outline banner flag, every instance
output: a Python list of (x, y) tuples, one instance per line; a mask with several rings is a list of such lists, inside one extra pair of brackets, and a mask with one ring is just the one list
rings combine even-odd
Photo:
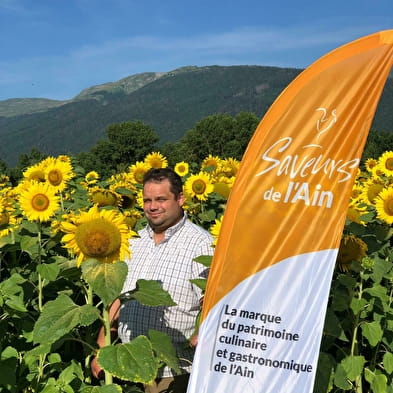
[(207, 284), (198, 343), (187, 393), (271, 393), (312, 392), (314, 383), (325, 316), (331, 281), (346, 216), (351, 191), (372, 120), (385, 83), (393, 63), (393, 30), (387, 30), (361, 38), (336, 49), (319, 59), (304, 71), (281, 93), (260, 122), (244, 154), (225, 212)]

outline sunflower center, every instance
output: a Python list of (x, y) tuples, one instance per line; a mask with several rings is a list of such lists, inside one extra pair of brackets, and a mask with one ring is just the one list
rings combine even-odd
[(0, 214), (0, 227), (3, 226), (5, 226), (9, 224), (9, 221), (10, 217), (8, 213), (6, 212)]
[(393, 216), (393, 198), (388, 198), (384, 203), (384, 209), (386, 214), (390, 216)]
[(106, 206), (116, 206), (117, 204), (117, 199), (116, 195), (111, 192), (107, 190), (103, 190), (105, 191), (97, 191), (93, 193), (92, 197), (93, 203), (94, 203), (101, 207)]
[(34, 210), (37, 211), (43, 211), (47, 210), (50, 205), (50, 201), (47, 195), (40, 193), (38, 193), (34, 195), (31, 201), (31, 205)]
[(206, 188), (206, 183), (204, 181), (200, 180), (196, 180), (193, 184), (192, 188), (195, 194), (203, 194), (205, 192)]
[(53, 186), (57, 186), (61, 184), (63, 180), (63, 177), (61, 171), (54, 169), (55, 170), (51, 170), (48, 174), (48, 180)]
[(388, 158), (385, 163), (385, 166), (388, 170), (393, 171), (393, 158)]
[(134, 174), (134, 178), (137, 183), (141, 184), (143, 183), (143, 179), (145, 172), (146, 171), (136, 171)]
[(75, 233), (75, 238), (78, 245), (81, 250), (86, 256), (96, 258), (104, 258), (115, 253), (120, 249), (121, 243), (121, 236), (119, 230), (110, 222), (100, 219), (96, 219), (79, 225)]

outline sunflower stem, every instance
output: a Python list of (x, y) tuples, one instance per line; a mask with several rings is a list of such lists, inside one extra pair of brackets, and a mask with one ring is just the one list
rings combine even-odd
[[(110, 304), (109, 306), (105, 306), (103, 312), (103, 318), (105, 335), (104, 340), (105, 346), (107, 346), (111, 345), (111, 323), (109, 314)], [(113, 378), (112, 374), (105, 370), (105, 384), (107, 385), (112, 384), (113, 380)]]
[[(358, 331), (360, 324), (360, 315), (358, 312), (355, 317), (355, 321), (352, 339), (351, 346), (351, 356), (356, 356), (358, 353), (358, 341), (357, 339)], [(355, 381), (355, 392), (358, 393), (362, 393), (362, 381), (361, 376), (358, 376)], [(359, 286), (358, 299), (361, 300), (363, 293), (363, 282), (362, 275), (360, 275), (360, 281)]]
[(92, 305), (93, 305), (93, 291), (91, 286), (89, 285), (87, 285), (87, 300), (86, 298), (87, 304)]
[[(40, 273), (38, 271), (38, 307), (40, 312), (42, 311), (43, 305), (43, 281)], [(41, 254), (41, 250), (42, 244), (41, 246), (42, 236), (42, 229), (41, 224), (42, 223), (38, 222), (38, 265), (41, 265), (42, 261)]]
[(64, 205), (63, 194), (62, 192), (58, 193), (60, 194), (60, 198), (61, 212), (64, 212)]

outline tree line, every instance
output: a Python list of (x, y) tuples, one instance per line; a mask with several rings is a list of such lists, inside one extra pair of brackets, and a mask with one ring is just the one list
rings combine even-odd
[[(170, 166), (182, 161), (199, 164), (210, 154), (214, 156), (231, 157), (240, 161), (260, 120), (253, 112), (241, 112), (234, 117), (227, 114), (216, 114), (208, 116), (199, 121), (176, 142), (168, 142), (160, 145), (158, 135), (151, 126), (141, 121), (132, 121), (110, 124), (106, 130), (106, 137), (99, 140), (89, 151), (76, 154), (67, 154), (74, 158), (75, 162), (87, 172), (95, 170), (103, 178), (107, 178), (116, 173), (126, 171), (129, 166), (138, 161), (143, 161), (145, 156), (154, 151), (159, 152), (167, 158)], [(5, 162), (0, 159), (0, 174), (6, 175), (13, 181), (17, 182), (22, 176), (23, 171), (48, 156), (33, 147), (29, 153), (20, 154), (16, 167), (9, 168)], [(393, 145), (393, 133), (371, 130), (363, 153), (363, 163), (366, 158), (379, 157), (384, 151), (391, 150)]]

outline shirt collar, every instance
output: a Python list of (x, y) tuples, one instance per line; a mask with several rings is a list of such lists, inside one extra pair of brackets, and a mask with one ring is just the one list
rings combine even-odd
[[(174, 225), (170, 227), (165, 230), (165, 240), (167, 240), (170, 238), (183, 227), (185, 222), (187, 218), (187, 213), (185, 212), (183, 212), (183, 216), (179, 222)], [(147, 227), (147, 230), (150, 237), (151, 238), (153, 238), (153, 234), (155, 234), (149, 224)]]

